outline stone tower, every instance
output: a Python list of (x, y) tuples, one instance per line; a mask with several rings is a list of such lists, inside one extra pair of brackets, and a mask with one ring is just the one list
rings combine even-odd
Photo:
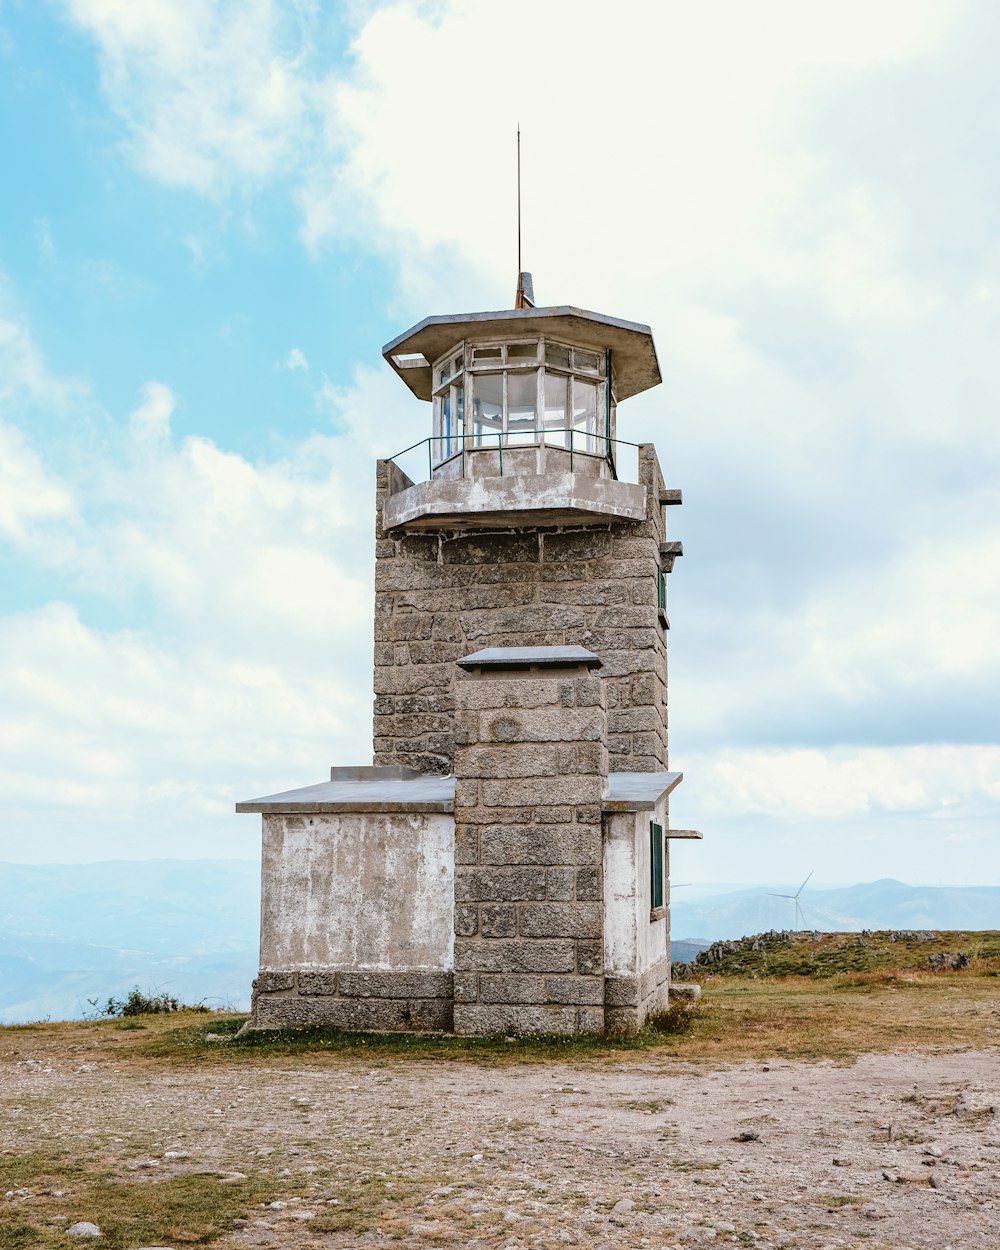
[(427, 319), (389, 344), (383, 354), (417, 397), (433, 403), (433, 435), (424, 445), (429, 479), (415, 484), (391, 461), (379, 462), (376, 504), (375, 763), (402, 763), (424, 772), (450, 772), (453, 759), (453, 665), (462, 654), (484, 646), (583, 645), (600, 653), (608, 707), (611, 770), (651, 771), (667, 768), (667, 623), (665, 579), (682, 547), (667, 541), (664, 505), (680, 503), (680, 491), (666, 490), (653, 445), (638, 448), (638, 483), (619, 480), (616, 466), (625, 448), (616, 438), (617, 404), (661, 381), (653, 340), (648, 327), (566, 307)]
[[(668, 838), (701, 836), (669, 828), (667, 801), (681, 775), (668, 771), (666, 578), (682, 549), (666, 537), (665, 507), (680, 502), (680, 491), (666, 489), (653, 445), (626, 445), (616, 438), (617, 405), (661, 381), (650, 329), (574, 307), (531, 308), (426, 319), (386, 346), (383, 356), (418, 399), (432, 404), (431, 434), (405, 455), (377, 462), (373, 766), (332, 770), (331, 782), (238, 805), (265, 815), (261, 971), (255, 986), (254, 1026), (322, 1021), (356, 1027), (453, 1029), (462, 1033), (594, 1031), (634, 1027), (666, 1002), (669, 979)], [(620, 471), (627, 458), (638, 466), (632, 482)]]

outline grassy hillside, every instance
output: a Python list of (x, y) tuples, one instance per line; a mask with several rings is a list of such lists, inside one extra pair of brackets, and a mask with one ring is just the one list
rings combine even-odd
[(920, 974), (963, 973), (980, 976), (1000, 976), (1000, 931), (881, 930), (858, 933), (836, 933), (771, 931), (740, 939), (715, 942), (688, 963), (674, 962), (673, 973), (674, 980), (703, 980), (716, 977), (762, 978), (787, 977), (831, 978), (846, 974), (880, 974), (882, 979)]

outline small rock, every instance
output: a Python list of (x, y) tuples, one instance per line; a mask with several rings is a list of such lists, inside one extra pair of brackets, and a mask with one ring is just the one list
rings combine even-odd
[(732, 1234), (736, 1233), (736, 1226), (732, 1222), (725, 1221), (715, 1223), (714, 1228), (717, 1233)]
[(188, 1158), (190, 1157), (190, 1152), (183, 1150), (169, 1150), (163, 1153), (163, 1159), (166, 1161), (176, 1161)]
[(219, 1178), (221, 1184), (233, 1184), (241, 1182), (247, 1179), (247, 1175), (239, 1172), (220, 1173)]
[(269, 1209), (278, 1210), (285, 1209), (288, 1205), (287, 1201), (279, 1200), (275, 1200), (268, 1204)]
[(633, 1210), (635, 1206), (635, 1202), (628, 1197), (624, 1197), (615, 1204), (609, 1213), (611, 1217), (615, 1217), (627, 1214)]
[(742, 1143), (757, 1142), (761, 1139), (758, 1131), (754, 1130), (744, 1130), (732, 1138), (733, 1141)]
[(887, 1213), (880, 1208), (872, 1204), (870, 1204), (861, 1208), (860, 1214), (865, 1218), (871, 1221), (883, 1220), (887, 1218)]
[(937, 1144), (933, 1144), (926, 1147), (923, 1153), (936, 1158), (941, 1158), (944, 1153), (943, 1148)]
[(89, 1221), (78, 1221), (72, 1225), (66, 1230), (68, 1235), (79, 1238), (98, 1238), (102, 1235), (99, 1226)]
[(851, 1160), (843, 1157), (835, 1157), (832, 1161), (833, 1166), (842, 1168), (851, 1166)]

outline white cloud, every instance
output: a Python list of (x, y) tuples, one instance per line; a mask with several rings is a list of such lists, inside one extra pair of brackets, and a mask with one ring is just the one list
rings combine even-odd
[(37, 521), (68, 516), (73, 512), (72, 494), (58, 478), (47, 470), (39, 457), (27, 444), (22, 434), (13, 427), (0, 422), (0, 536), (13, 540), (24, 539), (30, 526)]
[(297, 347), (292, 347), (280, 366), (284, 369), (293, 372), (298, 371), (308, 371), (309, 367), (309, 362), (303, 351)]
[(716, 755), (692, 757), (692, 776), (703, 796), (699, 804), (707, 824), (717, 817), (765, 817), (786, 821), (843, 818), (875, 812), (906, 813), (928, 817), (954, 816), (964, 811), (988, 811), (1000, 798), (1000, 746), (987, 744), (850, 749), (725, 750)]
[(170, 424), (176, 401), (171, 389), (160, 382), (149, 382), (144, 389), (145, 398), (142, 404), (129, 417), (129, 432), (132, 438), (138, 442), (150, 442), (159, 444), (170, 437)]
[(300, 73), (308, 48), (309, 11), (306, 7), (259, 0), (194, 0), (182, 5), (166, 0), (64, 0), (72, 21), (92, 35), (100, 49), (102, 83), (111, 103), (126, 124), (134, 157), (147, 173), (165, 183), (216, 196), (233, 186), (257, 184), (284, 173), (309, 137), (308, 85)]
[[(117, 434), (94, 445), (85, 437), (63, 457), (74, 469), (65, 484), (13, 424), (0, 424), (0, 534), (16, 552), (28, 542), (33, 571), (45, 573), (51, 601), (18, 607), (12, 598), (0, 620), (1, 785), (9, 799), (1, 857), (91, 858), (95, 855), (252, 854), (256, 833), (232, 813), (233, 800), (320, 779), (332, 760), (369, 760), (372, 534), (358, 532), (356, 517), (369, 514), (375, 466), (352, 435), (312, 438), (275, 461), (254, 463), (201, 438), (173, 439), (169, 424), (177, 399), (163, 383), (151, 382)], [(376, 388), (338, 396), (351, 420), (364, 428), (393, 413)], [(24, 330), (21, 341), (36, 395), (63, 395), (64, 389)], [(26, 843), (20, 833), (28, 821), (42, 839)]]

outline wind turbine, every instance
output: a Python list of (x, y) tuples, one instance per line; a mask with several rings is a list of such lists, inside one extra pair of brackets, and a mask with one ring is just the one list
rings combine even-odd
[(769, 897), (778, 897), (792, 900), (794, 905), (795, 923), (801, 927), (802, 921), (802, 912), (799, 902), (799, 898), (807, 883), (815, 871), (811, 870), (796, 892), (793, 894), (786, 894), (770, 893), (766, 895)]

